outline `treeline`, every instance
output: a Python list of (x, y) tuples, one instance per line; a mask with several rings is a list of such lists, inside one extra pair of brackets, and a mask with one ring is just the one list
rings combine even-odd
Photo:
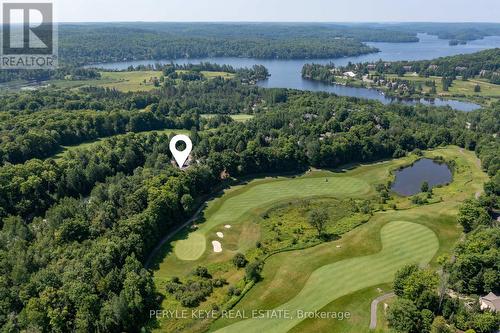
[(221, 64), (207, 62), (193, 63), (181, 64), (170, 62), (171, 63), (164, 64), (160, 63), (144, 65), (133, 66), (129, 66), (126, 71), (147, 71), (151, 70), (156, 71), (167, 71), (167, 74), (173, 71), (181, 70), (198, 72), (205, 71), (214, 71), (232, 73), (236, 73), (237, 69), (229, 65), (225, 64), (219, 65)]
[[(212, 131), (202, 132), (192, 131), (194, 165), (182, 172), (172, 166), (167, 136), (154, 134), (130, 134), (107, 139), (86, 149), (69, 152), (59, 161), (30, 160), (22, 164), (0, 166), (0, 202), (2, 221), (0, 236), (0, 324), (5, 331), (34, 330), (44, 332), (66, 332), (70, 331), (103, 332), (141, 331), (148, 320), (149, 310), (159, 306), (151, 274), (143, 269), (141, 264), (162, 236), (187, 218), (195, 208), (195, 202), (221, 182), (221, 174), (239, 177), (259, 173), (300, 171), (310, 166), (335, 167), (351, 162), (365, 162), (402, 155), (417, 148), (424, 149), (450, 144), (455, 144), (482, 152), (481, 158), (489, 161), (490, 170), (498, 170), (499, 161), (490, 155), (498, 152), (482, 148), (489, 146), (498, 147), (498, 140), (489, 132), (497, 126), (498, 106), (468, 115), (447, 108), (415, 107), (396, 105), (384, 106), (379, 103), (320, 94), (274, 89), (258, 95), (268, 109), (257, 110), (257, 116), (245, 124), (230, 122)], [(245, 89), (247, 98), (257, 91), (254, 87), (211, 81), (193, 85), (197, 90), (184, 90), (182, 94), (163, 92), (170, 111), (182, 113), (188, 110), (181, 96), (189, 93), (201, 97), (202, 86), (210, 96), (236, 95)], [(213, 101), (199, 98), (196, 105), (201, 108)], [(475, 130), (464, 130), (466, 121), (472, 122)], [(183, 85), (175, 89), (190, 89), (190, 85)], [(156, 97), (161, 94), (143, 94)]]
[(376, 52), (377, 50), (362, 43), (362, 41), (412, 42), (418, 41), (414, 33), (403, 32), (389, 28), (372, 28), (344, 25), (322, 24), (262, 24), (172, 23), (137, 23), (124, 25), (118, 23), (112, 24), (61, 25), (60, 30), (60, 55), (63, 62), (79, 65), (104, 62), (151, 59), (158, 60), (186, 58), (219, 57), (225, 56), (276, 59), (334, 58)]
[[(206, 62), (202, 62), (198, 64), (186, 64), (182, 65), (178, 64), (155, 65), (155, 69), (163, 71), (165, 77), (172, 79), (180, 78), (185, 81), (190, 81), (201, 80), (203, 77), (202, 71), (221, 72), (233, 73), (239, 81), (243, 83), (250, 83), (254, 84), (258, 81), (265, 80), (270, 76), (268, 69), (262, 65), (255, 65), (250, 68), (239, 68), (235, 69), (234, 67), (227, 65), (222, 65)], [(191, 72), (197, 73), (196, 79), (189, 79), (189, 76), (194, 74)], [(185, 73), (178, 74), (177, 71), (188, 71)], [(188, 79), (184, 77), (188, 75)]]

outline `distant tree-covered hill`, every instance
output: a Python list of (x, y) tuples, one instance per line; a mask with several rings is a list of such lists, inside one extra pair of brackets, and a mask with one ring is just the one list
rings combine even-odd
[(362, 43), (362, 41), (416, 41), (414, 34), (380, 29), (354, 28), (308, 24), (214, 24), (205, 23), (193, 24), (151, 23), (139, 23), (135, 24), (112, 24), (64, 25), (60, 27), (60, 56), (64, 62), (78, 64), (143, 59), (166, 59), (227, 56), (278, 59), (319, 58), (332, 58), (376, 52), (377, 50)]

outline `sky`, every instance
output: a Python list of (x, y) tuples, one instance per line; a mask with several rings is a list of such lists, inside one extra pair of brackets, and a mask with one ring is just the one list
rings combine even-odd
[(211, 21), (266, 21), (321, 22), (389, 22), (422, 21), (429, 22), (433, 21), (442, 22), (500, 22), (500, 0), (333, 0), (147, 0), (55, 0), (57, 21), (64, 22), (152, 21), (172, 21), (176, 22)]

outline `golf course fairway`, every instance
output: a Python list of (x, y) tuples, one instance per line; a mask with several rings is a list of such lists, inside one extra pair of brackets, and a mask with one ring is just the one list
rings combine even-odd
[(318, 311), (334, 300), (364, 288), (392, 281), (397, 270), (406, 264), (417, 263), (423, 265), (429, 263), (438, 250), (439, 242), (434, 232), (425, 226), (405, 221), (393, 221), (382, 227), (381, 232), (382, 250), (375, 254), (347, 259), (320, 267), (312, 273), (301, 291), (295, 297), (273, 310), (282, 311), (287, 311), (292, 318), (254, 318), (241, 321), (217, 330), (218, 333), (231, 332), (245, 333), (262, 332), (276, 333), (287, 332), (303, 320), (297, 317), (298, 311)]
[(247, 185), (240, 190), (213, 201), (209, 207), (205, 216), (207, 220), (200, 227), (197, 231), (190, 234), (188, 238), (174, 242), (174, 253), (180, 260), (198, 260), (206, 250), (206, 234), (215, 227), (222, 224), (232, 225), (241, 222), (244, 216), (257, 209), (265, 207), (286, 199), (297, 199), (315, 196), (323, 196), (330, 195), (338, 198), (347, 197), (361, 197), (370, 192), (370, 185), (364, 180), (359, 178), (340, 175), (341, 176), (285, 178)]

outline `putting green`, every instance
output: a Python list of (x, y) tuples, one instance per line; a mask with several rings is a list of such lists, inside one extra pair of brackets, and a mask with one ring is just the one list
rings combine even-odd
[(279, 201), (289, 199), (297, 199), (318, 196), (330, 195), (340, 197), (365, 196), (370, 190), (370, 185), (362, 179), (343, 176), (331, 176), (329, 177), (304, 177), (289, 179), (282, 179), (247, 185), (235, 195), (227, 195), (213, 201), (210, 205), (219, 204), (216, 210), (206, 216), (207, 221), (203, 223), (195, 236), (190, 235), (187, 239), (178, 241), (174, 245), (174, 251), (177, 257), (182, 260), (195, 260), (203, 255), (206, 245), (205, 235), (216, 226), (223, 224), (233, 225), (242, 221), (244, 216), (257, 209), (262, 208)]
[(427, 264), (433, 258), (439, 247), (438, 237), (428, 228), (418, 224), (402, 221), (395, 221), (387, 224), (381, 230), (381, 239), (383, 247), (381, 251), (372, 255), (348, 259), (324, 266), (314, 271), (309, 278), (304, 287), (294, 298), (278, 307), (274, 310), (288, 311), (292, 318), (257, 318), (247, 319), (225, 327), (215, 332), (221, 333), (230, 332), (248, 333), (259, 332), (268, 332), (272, 333), (287, 332), (304, 319), (298, 317), (299, 311), (318, 311), (334, 300), (338, 298), (368, 287), (392, 281), (397, 270), (404, 265), (412, 263)]
[(197, 232), (192, 232), (194, 233), (190, 233), (187, 239), (176, 242), (174, 247), (174, 251), (177, 257), (182, 260), (195, 260), (201, 256), (204, 252), (206, 247), (206, 240), (205, 236), (201, 233)]

